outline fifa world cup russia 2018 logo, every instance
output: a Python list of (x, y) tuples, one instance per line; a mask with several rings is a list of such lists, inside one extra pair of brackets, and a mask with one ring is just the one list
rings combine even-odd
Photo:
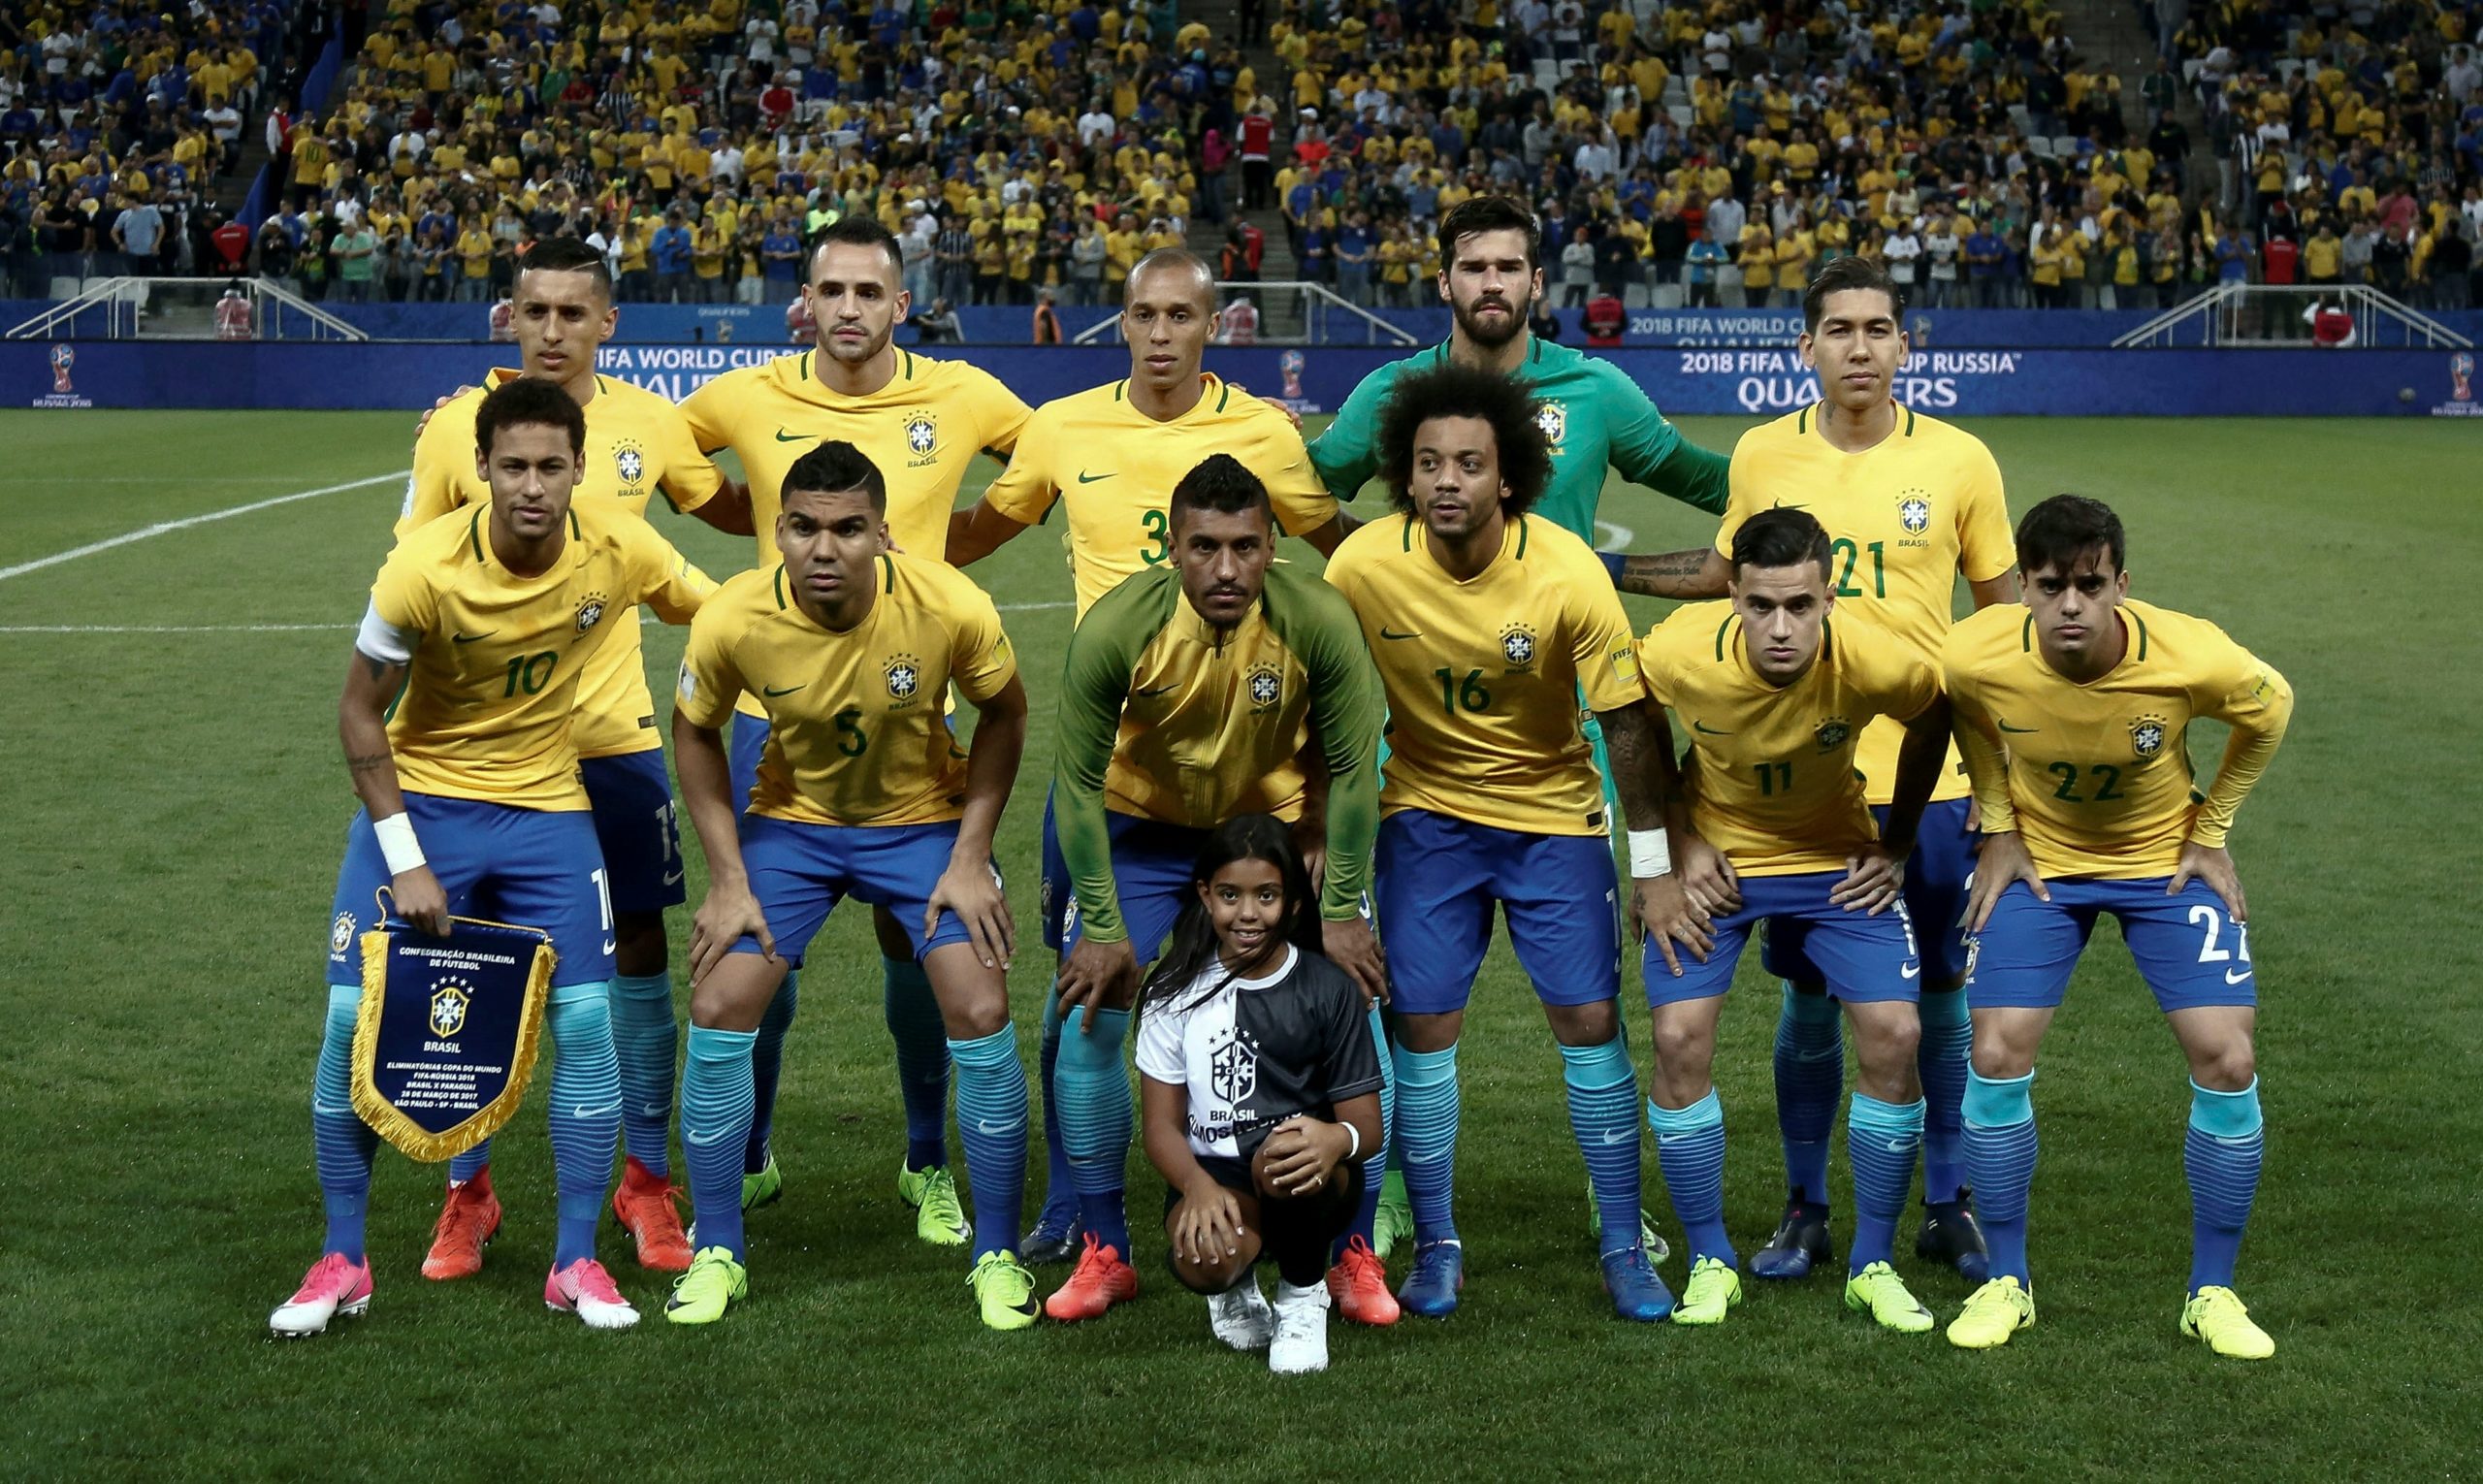
[(73, 393), (72, 369), (76, 358), (74, 348), (67, 343), (55, 343), (50, 349), (48, 358), (53, 379), (53, 394), (64, 395)]
[[(2452, 398), (2455, 402), (2466, 403), (2473, 400), (2472, 377), (2475, 362), (2471, 353), (2461, 352), (2452, 357), (2450, 368), (2452, 379)], [(55, 347), (56, 365), (58, 356), (67, 347)]]
[(1288, 349), (1280, 355), (1279, 366), (1282, 382), (1282, 398), (1289, 400), (1299, 400), (1303, 397), (1302, 376), (1306, 363), (1304, 354), (1300, 350)]

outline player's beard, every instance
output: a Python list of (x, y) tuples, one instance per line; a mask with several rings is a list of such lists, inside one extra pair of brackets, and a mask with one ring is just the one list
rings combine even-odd
[(1532, 293), (1531, 288), (1521, 296), (1510, 298), (1506, 301), (1509, 312), (1505, 324), (1495, 327), (1482, 321), (1464, 304), (1452, 303), (1453, 316), (1458, 329), (1469, 342), (1482, 349), (1495, 350), (1508, 343), (1527, 329), (1532, 307)]
[(866, 366), (887, 348), (892, 339), (894, 327), (892, 322), (876, 334), (865, 338), (862, 350), (849, 359), (842, 349), (842, 344), (835, 337), (836, 326), (832, 324), (822, 327), (821, 338), (821, 353), (842, 363), (856, 366)]

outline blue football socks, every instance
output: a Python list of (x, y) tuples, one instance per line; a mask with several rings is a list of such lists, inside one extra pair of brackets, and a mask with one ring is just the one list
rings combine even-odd
[(2184, 1148), (2184, 1164), (2192, 1198), (2194, 1247), (2190, 1291), (2207, 1286), (2232, 1286), (2239, 1250), (2255, 1197), (2264, 1153), (2264, 1122), (2255, 1077), (2249, 1086), (2238, 1092), (2215, 1091), (2191, 1083), (2193, 1095)]
[[(1062, 1136), (1086, 1232), (1129, 1260), (1130, 1249), (1124, 1199), (1126, 1160), (1134, 1124), (1130, 1087), (1120, 1049), (1132, 1016), (1126, 1011), (1090, 1012), (1082, 1007), (1064, 1018), (1055, 1073)], [(1094, 1027), (1090, 1035), (1083, 1027), (1090, 1016)]]
[(1625, 1042), (1619, 1037), (1595, 1047), (1561, 1046), (1570, 1120), (1595, 1191), (1601, 1229), (1601, 1254), (1629, 1250), (1640, 1242), (1641, 1167), (1635, 1074)]
[(362, 991), (361, 985), (331, 984), (321, 1044), (317, 1059), (311, 1106), (315, 1159), (327, 1222), (324, 1252), (342, 1254), (356, 1264), (366, 1261), (365, 1237), (371, 1173), (378, 1136), (357, 1114), (351, 1103), (350, 1079), (351, 1052)]
[(1912, 1183), (1916, 1159), (1924, 1139), (1925, 1106), (1921, 1098), (1905, 1105), (1889, 1104), (1857, 1091), (1853, 1097), (1848, 1119), (1848, 1143), (1856, 1218), (1849, 1258), (1849, 1268), (1857, 1272), (1875, 1262), (1891, 1262), (1895, 1225), (1904, 1210)]
[(617, 976), (612, 982), (611, 1015), (613, 1038), (623, 1087), (622, 1128), (625, 1149), (655, 1177), (669, 1177), (668, 1153), (678, 1045), (672, 983), (668, 973), (646, 976)]
[(957, 1119), (974, 1211), (975, 1257), (995, 1251), (1016, 1251), (1027, 1152), (1028, 1090), (1012, 1025), (971, 1041), (947, 1040), (944, 1049), (956, 1066)]
[(1843, 1087), (1844, 1052), (1838, 1005), (1824, 994), (1801, 994), (1786, 982), (1774, 1049), (1774, 1069), (1778, 1117), (1783, 1140), (1789, 1188), (1803, 1202), (1822, 1207), (1828, 1205), (1827, 1171), (1835, 1117)]
[(1047, 1179), (1043, 1218), (1065, 1226), (1076, 1223), (1078, 1206), (1075, 1183), (1060, 1124), (1060, 1109), (1056, 1086), (1056, 1072), (1062, 1024), (1057, 993), (1048, 988), (1045, 993), (1039, 1050), (1039, 1072), (1043, 1110), (1043, 1126), (1047, 1158)]
[(1918, 1060), (1925, 1109), (1922, 1136), (1923, 1199), (1927, 1205), (1958, 1201), (1967, 1182), (1963, 1159), (1961, 1113), (1970, 1063), (1972, 1027), (1964, 990), (1924, 988), (1919, 1004), (1920, 1030)]
[(884, 1016), (894, 1045), (896, 1066), (907, 1130), (906, 1169), (917, 1171), (946, 1164), (945, 1131), (948, 1117), (951, 1051), (937, 999), (919, 962), (883, 957)]
[(700, 1246), (723, 1246), (740, 1261), (745, 1242), (741, 1199), (744, 1148), (756, 1107), (754, 1049), (758, 1034), (691, 1026), (681, 1094), (682, 1140), (693, 1205), (696, 1243)]
[(752, 1062), (756, 1104), (754, 1114), (743, 1156), (745, 1174), (761, 1173), (771, 1156), (772, 1118), (780, 1081), (783, 1041), (798, 1008), (798, 974), (789, 971), (761, 1018), (753, 1045)]
[(2037, 1162), (2038, 1143), (2030, 1091), (2035, 1073), (2014, 1079), (1987, 1079), (1971, 1070), (1962, 1107), (1963, 1144), (1967, 1169), (1988, 1248), (1990, 1277), (2013, 1276), (2031, 1289), (2026, 1254), (2028, 1199)]
[(1435, 1051), (1412, 1051), (1401, 1046), (1394, 1049), (1396, 1076), (1396, 1145), (1414, 1220), (1417, 1243), (1458, 1240), (1454, 1216), (1454, 1165), (1461, 1112), (1456, 1045)]
[(554, 1269), (596, 1255), (596, 1234), (619, 1142), (622, 1097), (618, 1062), (613, 1044), (605, 980), (552, 987), (547, 1017), (555, 1055), (550, 1090), (550, 1134), (560, 1202)]
[(1353, 1219), (1334, 1242), (1332, 1255), (1340, 1257), (1353, 1239), (1360, 1238), (1367, 1245), (1374, 1242), (1377, 1214), (1395, 1141), (1395, 1100), (1396, 1075), (1393, 1054), (1376, 1002), (1368, 1011), (1370, 1031), (1378, 1058), (1382, 1081), (1380, 1088), (1381, 1141), (1377, 1149), (1365, 1151), (1362, 1191)]
[(1726, 1235), (1723, 1214), (1723, 1178), (1725, 1145), (1724, 1121), (1719, 1095), (1712, 1087), (1704, 1097), (1681, 1110), (1665, 1110), (1650, 1099), (1647, 1106), (1649, 1125), (1657, 1137), (1660, 1165), (1676, 1215), (1682, 1222), (1693, 1261), (1713, 1256), (1735, 1268), (1739, 1262)]

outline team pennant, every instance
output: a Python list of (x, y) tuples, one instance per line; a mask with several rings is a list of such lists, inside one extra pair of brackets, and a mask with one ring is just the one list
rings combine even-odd
[(391, 1144), (415, 1160), (443, 1161), (491, 1138), (518, 1110), (536, 1056), (543, 1014), (556, 956), (547, 934), (536, 929), (452, 917), (450, 936), (435, 939), (390, 916), (361, 938), (364, 977), (352, 1055), (352, 1103), (359, 1116)]

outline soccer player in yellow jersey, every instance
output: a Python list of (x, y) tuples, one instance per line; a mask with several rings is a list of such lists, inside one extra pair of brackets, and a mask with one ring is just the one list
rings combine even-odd
[[(2118, 516), (2098, 500), (2063, 494), (2037, 504), (2017, 527), (2016, 556), (2028, 587), (2024, 606), (1986, 610), (1957, 625), (1943, 648), (1945, 677), (1984, 833), (1967, 909), (1974, 1046), (1965, 1111), (1965, 1155), (1989, 1237), (1990, 1274), (1947, 1332), (1961, 1348), (1996, 1347), (2035, 1320), (2026, 1254), (2026, 1205), (2038, 1152), (2031, 1091), (2037, 1054), (2098, 917), (2110, 912), (2187, 1059), (2192, 1093), (2183, 1157), (2193, 1203), (2193, 1261), (2180, 1328), (2220, 1355), (2258, 1360), (2274, 1350), (2232, 1288), (2236, 1260), (2259, 1178), (2264, 1139), (2253, 1046), (2256, 987), (2246, 932), (2248, 910), (2226, 841), (2240, 805), (2275, 753), (2293, 711), (2286, 680), (2209, 622), (2127, 598), (2126, 538)], [(2195, 717), (2228, 724), (2231, 731), (2212, 786), (2197, 793), (2186, 729)]]
[[(1386, 994), (1385, 970), (1362, 909), (1377, 810), (1376, 751), (1384, 714), (1380, 687), (1354, 613), (1333, 587), (1296, 568), (1272, 565), (1276, 528), (1266, 484), (1229, 454), (1214, 454), (1181, 478), (1169, 500), (1171, 565), (1129, 578), (1101, 600), (1073, 634), (1063, 679), (1055, 776), (1065, 949), (1054, 1011), (1066, 1015), (1051, 1056), (1058, 1100), (1056, 1151), (1068, 1162), (1068, 1178), (1047, 1195), (1076, 1190), (1075, 1219), (1086, 1232), (1076, 1270), (1045, 1306), (1055, 1320), (1095, 1319), (1137, 1291), (1122, 1187), (1132, 1110), (1120, 1052), (1143, 965), (1154, 960), (1182, 910), (1196, 897), (1195, 865), (1219, 825), (1243, 814), (1273, 814), (1293, 823), (1304, 852), (1323, 856), (1322, 942), (1373, 1003)], [(1397, 1311), (1376, 1263), (1348, 1254), (1332, 1279), (1351, 1319), (1392, 1323)], [(1316, 746), (1318, 767), (1297, 765), (1307, 745)]]
[[(1935, 1322), (1891, 1268), (1893, 1231), (1909, 1196), (1924, 1115), (1915, 1058), (1920, 964), (1900, 886), (1912, 837), (1949, 747), (1950, 719), (1934, 661), (1850, 613), (1831, 594), (1831, 539), (1809, 512), (1777, 508), (1753, 515), (1733, 535), (1731, 602), (1684, 605), (1648, 634), (1638, 653), (1650, 694), (1688, 726), (1694, 764), (1687, 769), (1686, 826), (1677, 816), (1673, 840), (1688, 899), (1671, 936), (1652, 936), (1643, 963), (1658, 1058), (1649, 1112), (1670, 1198), (1688, 1232), (1693, 1270), (1673, 1322), (1716, 1325), (1740, 1299), (1741, 1286), (1723, 1216), (1724, 1116), (1711, 1075), (1720, 1012), (1747, 937), (1762, 922), (1779, 949), (1816, 964), (1853, 1023), (1860, 1069), (1848, 1136), (1857, 1212), (1845, 1302), (1901, 1333), (1927, 1333)], [(1854, 758), (1859, 737), (1877, 718), (1895, 718), (1905, 729), (1886, 825), (1872, 820)], [(1683, 926), (1694, 927), (1687, 952), (1672, 947)]]
[[(1745, 433), (1732, 454), (1730, 501), (1713, 545), (1701, 551), (1626, 558), (1619, 579), (1625, 590), (1684, 599), (1724, 596), (1734, 533), (1752, 514), (1783, 503), (1817, 515), (1832, 539), (1834, 594), (1843, 613), (1862, 618), (1929, 661), (1951, 625), (1957, 578), (1964, 577), (1976, 608), (2013, 601), (2016, 591), (2001, 475), (1987, 448), (1970, 434), (1895, 403), (1892, 384), (1907, 353), (1899, 291), (1874, 260), (1850, 256), (1823, 266), (1806, 290), (1800, 353), (1821, 381), (1819, 403)], [(1905, 877), (1906, 901), (1924, 944), (1919, 1066), (1925, 1096), (1924, 1215), (1915, 1249), (1980, 1282), (1985, 1255), (1963, 1175), (1960, 1123), (1969, 1032), (1963, 994), (1965, 948), (1958, 925), (1972, 855), (1971, 814), (1964, 775), (1951, 760), (1934, 790)], [(1761, 960), (1787, 982), (1773, 1055), (1790, 1195), (1777, 1233), (1749, 1262), (1754, 1276), (1798, 1279), (1831, 1253), (1825, 1170), (1845, 1062), (1839, 1020), (1816, 969), (1768, 940)], [(1863, 730), (1855, 757), (1875, 811), (1884, 815), (1892, 798), (1902, 727), (1888, 719)]]
[(1456, 1056), (1466, 1005), (1499, 906), (1562, 1049), (1572, 1122), (1597, 1201), (1604, 1280), (1623, 1318), (1657, 1321), (1672, 1307), (1642, 1244), (1636, 1087), (1618, 1015), (1618, 888), (1601, 783), (1581, 726), (1581, 705), (1600, 718), (1630, 839), (1633, 920), (1658, 919), (1682, 889), (1669, 873), (1661, 814), (1661, 718), (1641, 686), (1628, 617), (1586, 541), (1528, 511), (1551, 476), (1551, 453), (1527, 387), (1501, 374), (1449, 364), (1402, 376), (1381, 420), (1382, 471), (1398, 510), (1346, 538), (1326, 572), (1353, 606), (1381, 675), (1392, 718), (1374, 865), (1377, 917), (1397, 1011), (1395, 1131), (1416, 1228), (1416, 1256), (1398, 1300), (1415, 1313), (1441, 1317), (1456, 1309), (1464, 1264), (1451, 1203), (1459, 1104)]
[[(1204, 353), (1219, 327), (1211, 269), (1187, 250), (1166, 249), (1144, 257), (1124, 282), (1121, 329), (1132, 358), (1128, 378), (1048, 403), (1028, 419), (1009, 466), (972, 508), (953, 517), (947, 541), (948, 560), (965, 568), (1046, 518), (1056, 502), (1064, 507), (1078, 619), (1123, 580), (1171, 562), (1170, 497), (1181, 479), (1212, 453), (1230, 454), (1268, 488), (1278, 528), (1330, 553), (1344, 531), (1336, 502), (1321, 486), (1294, 423), (1284, 412), (1203, 371)], [(1079, 1250), (1072, 1170), (1062, 1146), (1052, 1092), (1061, 1030), (1057, 1010), (1046, 1013), (1041, 1051), (1049, 1167), (1046, 1205), (1024, 1249), (1038, 1263), (1065, 1260)], [(1043, 832), (1042, 937), (1057, 952), (1071, 900), (1049, 798)]]
[(1027, 422), (1008, 466), (974, 507), (953, 517), (948, 539), (948, 560), (964, 568), (1044, 520), (1056, 503), (1064, 506), (1078, 617), (1124, 579), (1172, 561), (1169, 499), (1181, 478), (1211, 453), (1230, 454), (1267, 484), (1280, 530), (1330, 553), (1344, 532), (1337, 505), (1312, 468), (1299, 432), (1285, 412), (1202, 370), (1205, 350), (1220, 327), (1212, 270), (1197, 254), (1174, 247), (1148, 254), (1128, 276), (1120, 324), (1132, 357), (1128, 378), (1046, 403)]
[[(895, 237), (872, 217), (849, 214), (815, 236), (803, 294), (815, 325), (813, 349), (719, 375), (681, 405), (702, 450), (731, 449), (745, 468), (762, 567), (778, 561), (774, 538), (782, 484), (793, 463), (825, 439), (851, 442), (886, 475), (889, 535), (896, 550), (920, 559), (941, 560), (957, 489), (978, 451), (1009, 454), (1028, 414), (1025, 404), (990, 374), (961, 362), (929, 360), (894, 345), (892, 336), (911, 308)], [(873, 914), (883, 958), (884, 1009), (895, 1045), (909, 1137), (897, 1182), (901, 1197), (916, 1209), (918, 1236), (936, 1244), (962, 1245), (971, 1236), (945, 1155), (949, 1062), (941, 1017), (903, 926), (883, 911)], [(750, 1205), (774, 1201), (783, 1187), (769, 1137), (782, 1041), (797, 1007), (798, 977), (789, 974), (761, 1028), (754, 1054), (759, 1105), (746, 1155)], [(740, 714), (748, 721), (730, 731), (735, 797), (747, 800), (767, 732), (758, 699), (745, 694)]]
[(372, 1293), (363, 1236), (376, 1136), (353, 1111), (348, 1071), (362, 984), (357, 934), (385, 887), (400, 917), (427, 933), (445, 934), (450, 914), (483, 916), (545, 929), (559, 957), (547, 1018), (557, 1053), (548, 1102), (559, 1194), (559, 1236), (544, 1301), (597, 1328), (625, 1328), (638, 1317), (595, 1257), (596, 1229), (618, 1138), (622, 1093), (606, 1002), (613, 952), (611, 910), (571, 733), (580, 678), (631, 604), (645, 602), (668, 622), (686, 622), (713, 586), (643, 521), (608, 501), (572, 501), (586, 444), (584, 415), (568, 394), (544, 379), (521, 378), (493, 391), (476, 413), (477, 465), (494, 489), (490, 507), (447, 514), (403, 541), (378, 572), (339, 709), (348, 769), (364, 808), (353, 820), (334, 899), (327, 1016), (314, 1084), (312, 1125), (328, 1223), (324, 1254), (270, 1324), (278, 1336), (319, 1334), (338, 1313), (362, 1313)]
[[(614, 915), (613, 1032), (624, 1082), (623, 1129), (629, 1160), (614, 1198), (618, 1220), (632, 1234), (640, 1265), (663, 1271), (684, 1270), (692, 1257), (671, 1194), (668, 1149), (678, 1039), (662, 912), (685, 899), (678, 827), (645, 669), (636, 609), (616, 610), (612, 638), (595, 652), (580, 679), (574, 736)], [(654, 495), (727, 532), (748, 532), (748, 507), (694, 442), (678, 409), (659, 395), (595, 373), (595, 354), (618, 324), (608, 269), (601, 255), (571, 239), (545, 239), (524, 258), (514, 288), (514, 318), (522, 369), (500, 369), (435, 409), (423, 425), (396, 533), (402, 540), (457, 508), (489, 504), (492, 487), (474, 466), (475, 417), (490, 392), (523, 375), (559, 385), (583, 408), (588, 432), (578, 492), (642, 517)], [(434, 1279), (463, 1277), (480, 1270), (484, 1245), (500, 1222), (487, 1141), (450, 1161), (448, 1192), (423, 1272)]]
[[(888, 551), (887, 486), (880, 470), (849, 441), (825, 440), (786, 473), (775, 526), (782, 564), (731, 579), (693, 627), (679, 680), (674, 730), (685, 799), (710, 863), (711, 888), (694, 920), (691, 1048), (683, 1088), (683, 1136), (700, 1249), (666, 1308), (672, 1323), (710, 1323), (745, 1293), (740, 1159), (756, 1109), (752, 1043), (778, 987), (840, 899), (850, 895), (892, 912), (927, 976), (957, 1071), (958, 1114), (980, 1231), (971, 1281), (986, 1325), (1020, 1330), (1036, 1320), (1032, 1278), (1014, 1254), (1027, 1137), (1027, 1090), (1009, 1017), (1005, 975), (1015, 937), (990, 848), (1024, 748), (1027, 708), (1014, 655), (989, 597), (942, 562)], [(747, 810), (736, 820), (722, 728), (746, 694), (768, 708), (767, 737)], [(942, 712), (951, 681), (979, 714), (970, 750), (958, 746)]]

